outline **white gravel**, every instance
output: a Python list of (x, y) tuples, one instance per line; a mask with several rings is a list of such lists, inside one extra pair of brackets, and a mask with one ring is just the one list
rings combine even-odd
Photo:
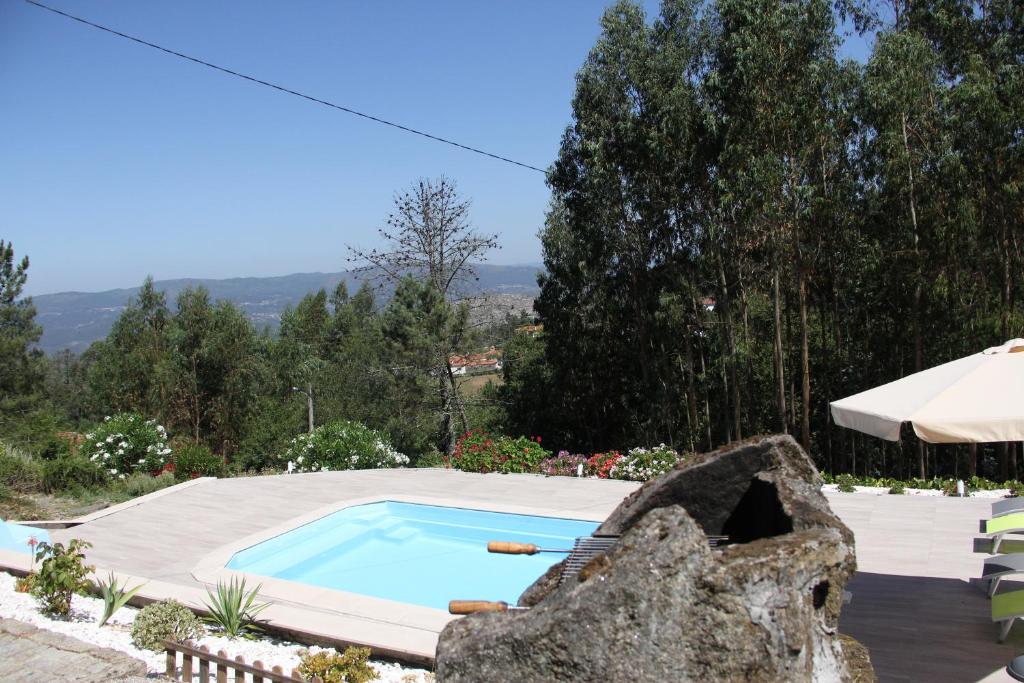
[[(131, 642), (130, 629), (138, 610), (131, 607), (123, 607), (101, 628), (97, 624), (103, 613), (103, 601), (99, 598), (74, 596), (72, 603), (72, 616), (70, 620), (53, 619), (40, 613), (36, 599), (29, 595), (15, 592), (15, 576), (0, 571), (0, 617), (13, 619), (67, 635), (95, 645), (121, 651), (145, 662), (149, 672), (163, 674), (165, 664), (165, 653), (137, 649)], [(206, 645), (213, 653), (223, 649), (232, 659), (241, 654), (248, 664), (258, 659), (268, 668), (279, 664), (286, 672), (299, 665), (301, 650), (317, 651), (324, 648), (302, 646), (296, 643), (268, 638), (231, 640), (223, 637), (208, 635), (198, 641), (198, 645)], [(423, 669), (407, 667), (392, 663), (371, 661), (384, 683), (426, 683), (433, 680), (433, 675)]]
[[(969, 492), (968, 497), (980, 498), (997, 499), (1008, 497), (1010, 494), (1008, 489), (996, 489), (994, 490), (978, 490)], [(889, 493), (889, 487), (854, 486), (854, 493), (880, 495)], [(943, 491), (932, 489), (918, 489), (906, 488), (903, 495), (926, 496), (943, 496)], [(834, 484), (827, 484), (822, 486), (822, 491), (834, 493), (838, 492), (838, 485)]]

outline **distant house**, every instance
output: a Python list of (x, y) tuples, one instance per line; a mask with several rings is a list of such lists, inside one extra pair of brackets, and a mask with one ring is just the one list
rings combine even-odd
[(543, 324), (528, 324), (516, 328), (516, 333), (523, 333), (533, 337), (543, 332)]
[(483, 353), (462, 355), (453, 355), (448, 358), (453, 374), (458, 375), (484, 374), (494, 372), (500, 372), (502, 368), (502, 352), (493, 346)]

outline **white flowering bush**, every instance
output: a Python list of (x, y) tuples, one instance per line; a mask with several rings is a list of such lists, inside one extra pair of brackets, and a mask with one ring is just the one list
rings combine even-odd
[(338, 421), (320, 426), (311, 433), (301, 435), (292, 440), (290, 446), (281, 456), (282, 460), (291, 463), (294, 470), (301, 472), (402, 467), (409, 463), (409, 458), (395, 450), (380, 433), (358, 422)]
[(152, 473), (160, 472), (170, 461), (172, 450), (167, 444), (167, 435), (164, 427), (135, 413), (121, 413), (113, 416), (109, 416), (91, 432), (87, 433), (82, 448), (92, 462), (111, 479), (124, 479), (135, 472)]
[(634, 448), (620, 458), (610, 470), (609, 474), (611, 478), (634, 481), (647, 481), (669, 470), (679, 462), (680, 458), (679, 453), (663, 444), (648, 449), (640, 447)]

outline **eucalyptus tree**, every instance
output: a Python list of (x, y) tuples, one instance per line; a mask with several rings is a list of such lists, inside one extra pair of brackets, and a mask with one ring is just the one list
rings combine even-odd
[(679, 284), (674, 271), (685, 270), (696, 279), (699, 237), (709, 188), (709, 161), (715, 141), (700, 93), (700, 78), (706, 67), (698, 2), (665, 2), (661, 18), (649, 27), (640, 8), (626, 1), (613, 5), (602, 18), (602, 34), (578, 74), (572, 123), (567, 129), (549, 179), (553, 197), (542, 238), (546, 270), (537, 307), (550, 340), (545, 349), (554, 369), (559, 399), (574, 409), (561, 411), (577, 421), (576, 430), (595, 444), (624, 443), (632, 439), (652, 440), (671, 431), (678, 416), (664, 411), (676, 366), (666, 363), (679, 343), (677, 335), (661, 329), (657, 313), (662, 292)]
[(106, 338), (93, 344), (88, 353), (88, 382), (99, 411), (108, 414), (125, 411), (134, 411), (162, 419), (169, 419), (169, 380), (167, 373), (168, 332), (171, 315), (167, 306), (165, 293), (155, 288), (151, 277), (147, 277), (137, 295), (131, 299), (116, 320)]

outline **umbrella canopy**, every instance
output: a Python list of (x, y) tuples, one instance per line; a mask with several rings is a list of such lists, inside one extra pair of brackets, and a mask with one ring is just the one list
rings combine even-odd
[(898, 441), (901, 423), (910, 422), (919, 439), (933, 443), (968, 443), (1024, 441), (1024, 339), (1013, 339), (1006, 344), (929, 369), (831, 403), (831, 414), (836, 424), (892, 441)]

